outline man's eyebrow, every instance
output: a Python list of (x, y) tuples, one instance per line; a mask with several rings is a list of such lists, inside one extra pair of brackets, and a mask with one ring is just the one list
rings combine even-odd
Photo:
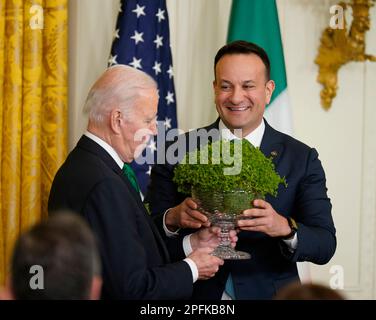
[[(255, 81), (253, 80), (245, 80), (241, 82), (244, 84), (247, 83), (255, 83)], [(225, 79), (221, 79), (220, 82), (229, 83), (233, 83), (230, 81)]]
[(255, 83), (255, 81), (253, 80), (247, 80), (243, 81), (243, 83)]

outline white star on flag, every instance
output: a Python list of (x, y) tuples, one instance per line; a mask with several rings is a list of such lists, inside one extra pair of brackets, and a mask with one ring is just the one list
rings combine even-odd
[(119, 33), (119, 29), (116, 29), (113, 36), (113, 39), (119, 39), (120, 38)]
[(143, 32), (139, 33), (136, 29), (135, 32), (133, 36), (132, 35), (131, 39), (134, 39), (137, 46), (138, 42), (144, 42), (143, 37), (144, 32), (143, 34)]
[(156, 147), (156, 143), (153, 138), (148, 145), (147, 147), (154, 153), (157, 149)]
[(131, 11), (137, 14), (137, 18), (138, 18), (142, 15), (146, 16), (145, 15), (145, 11), (144, 13), (145, 6), (142, 6), (142, 7), (137, 4), (136, 9), (135, 9)]
[(112, 56), (111, 54), (110, 57), (108, 61), (108, 64), (111, 66), (119, 63), (116, 61), (117, 57), (117, 55)]
[(169, 75), (170, 80), (172, 78), (174, 74), (173, 73), (173, 69), (171, 65), (170, 65), (168, 70), (167, 72)]
[[(122, 12), (118, 14), (116, 25), (111, 32), (111, 37), (113, 34), (111, 54), (106, 57), (109, 61), (108, 66), (116, 64), (124, 64), (147, 73), (150, 76), (155, 80), (159, 94), (158, 109), (156, 110), (158, 114), (151, 122), (161, 125), (162, 131), (166, 132), (177, 127), (176, 107), (177, 99), (175, 92), (172, 57), (170, 45), (169, 17), (166, 2), (171, 0), (116, 0), (117, 4), (115, 10), (119, 9), (118, 3), (122, 3)], [(145, 194), (150, 177), (152, 164), (150, 162), (156, 162), (159, 145), (156, 138), (148, 141), (147, 146), (142, 154), (140, 159), (151, 159), (149, 163), (139, 163), (136, 160), (132, 165), (143, 194)]]
[(141, 63), (142, 59), (138, 59), (135, 57), (133, 57), (133, 61), (130, 63), (128, 64), (137, 69), (142, 69)]
[(165, 98), (167, 102), (167, 105), (169, 105), (169, 104), (174, 102), (174, 97), (173, 99), (174, 94), (172, 92), (168, 91), (167, 96)]
[(159, 7), (158, 12), (156, 15), (158, 18), (158, 22), (161, 22), (161, 20), (165, 20), (164, 14), (165, 12), (165, 10), (161, 10)]
[(160, 46), (163, 46), (163, 41), (162, 43), (163, 37), (164, 36), (161, 36), (157, 35), (155, 41), (154, 39), (154, 44), (155, 42), (158, 49)]
[(158, 75), (158, 73), (161, 73), (161, 63), (160, 63), (156, 61), (155, 62), (155, 63), (152, 69), (154, 70), (156, 75)]
[(164, 123), (164, 125), (166, 129), (167, 130), (171, 128), (171, 119), (167, 117), (166, 116)]

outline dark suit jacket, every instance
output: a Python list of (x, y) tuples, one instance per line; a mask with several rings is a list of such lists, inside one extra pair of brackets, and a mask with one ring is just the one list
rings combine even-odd
[(69, 209), (81, 214), (88, 222), (98, 239), (103, 268), (103, 298), (120, 299), (185, 299), (191, 296), (193, 287), (192, 274), (188, 264), (183, 261), (171, 263), (168, 251), (156, 227), (144, 207), (139, 195), (123, 175), (121, 170), (111, 156), (99, 145), (87, 137), (83, 136), (57, 173), (52, 184), (48, 205), (50, 213), (62, 209)]
[[(227, 261), (214, 278), (207, 281), (198, 281), (195, 285), (193, 299), (220, 299), (230, 270), (232, 275), (237, 299), (269, 299), (273, 297), (278, 289), (290, 282), (298, 280), (296, 261), (308, 261), (318, 264), (324, 264), (328, 262), (335, 252), (336, 244), (335, 229), (331, 214), (331, 204), (327, 194), (325, 174), (318, 156), (317, 151), (298, 141), (289, 136), (275, 130), (265, 121), (266, 126), (260, 149), (268, 158), (273, 150), (277, 153), (273, 161), (279, 174), (286, 177), (288, 187), (279, 186), (277, 198), (267, 196), (266, 199), (280, 215), (293, 217), (298, 222), (298, 247), (292, 254), (281, 239), (269, 237), (265, 234), (257, 232), (240, 232), (237, 249), (249, 252), (252, 256), (251, 260), (235, 261)], [(186, 196), (177, 192), (177, 186), (172, 182), (174, 165), (155, 165), (151, 174), (151, 181), (146, 199), (151, 205), (152, 213), (156, 215), (180, 203)], [(186, 143), (186, 149), (192, 151), (188, 145), (188, 133), (180, 144)], [(205, 128), (207, 131), (214, 128), (218, 128), (218, 121)], [(190, 137), (195, 136), (190, 132)]]

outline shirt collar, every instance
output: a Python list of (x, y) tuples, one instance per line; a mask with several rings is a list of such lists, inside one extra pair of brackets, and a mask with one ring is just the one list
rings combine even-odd
[[(260, 147), (261, 143), (265, 130), (265, 123), (263, 118), (259, 126), (254, 130), (246, 136), (243, 138), (249, 141), (252, 145), (256, 147)], [(227, 128), (221, 119), (220, 119), (218, 127), (220, 131), (221, 138), (229, 140), (240, 139), (234, 135), (231, 131), (231, 130)]]
[(84, 134), (84, 135), (98, 144), (110, 155), (121, 169), (123, 168), (124, 164), (124, 163), (116, 152), (113, 148), (113, 147), (97, 136), (93, 134), (88, 131), (87, 130)]

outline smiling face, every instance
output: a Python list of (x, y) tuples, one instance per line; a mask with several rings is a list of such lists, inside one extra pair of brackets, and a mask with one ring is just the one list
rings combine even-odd
[(274, 88), (274, 82), (271, 80), (267, 81), (265, 66), (261, 59), (256, 54), (229, 54), (223, 56), (218, 62), (215, 69), (216, 77), (213, 83), (215, 94), (215, 102), (217, 111), (224, 124), (231, 130), (238, 129), (242, 129), (244, 137), (259, 126), (262, 120), (265, 108), (270, 101)]

